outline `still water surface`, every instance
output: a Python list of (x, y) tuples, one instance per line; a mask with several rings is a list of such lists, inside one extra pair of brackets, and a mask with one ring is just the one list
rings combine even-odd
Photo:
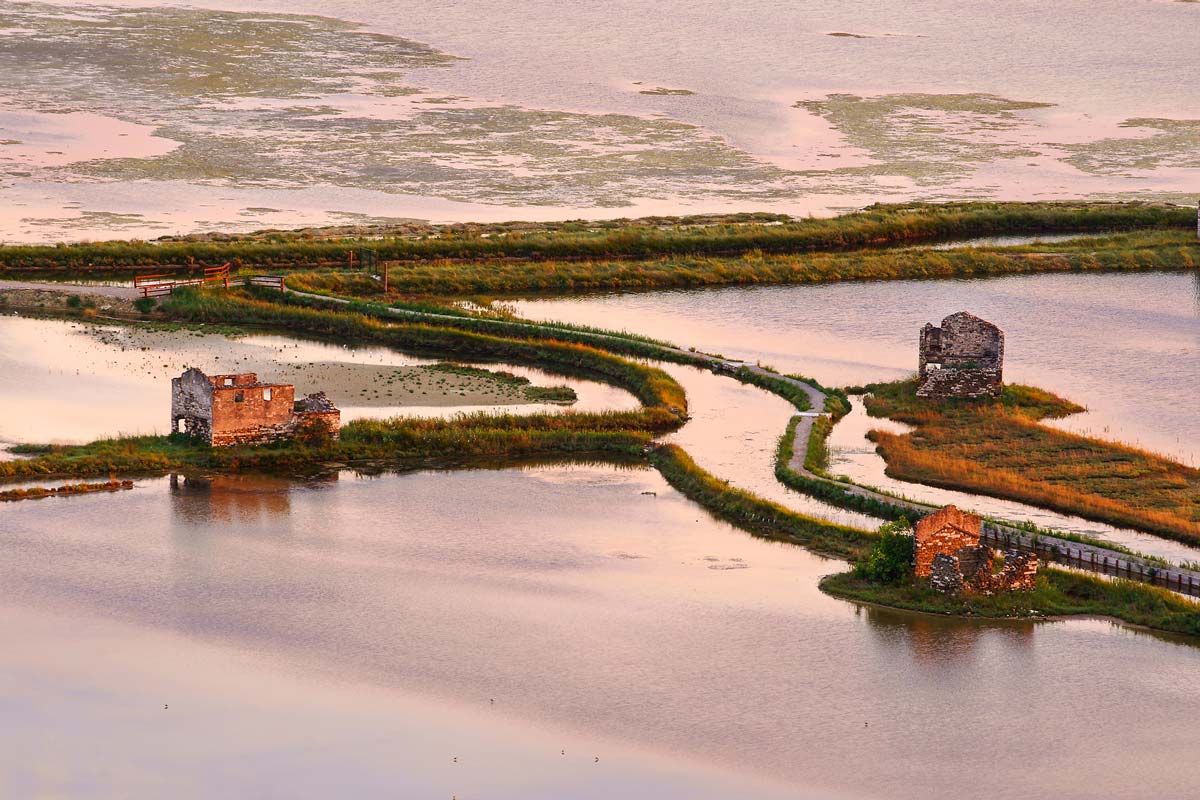
[(989, 625), (858, 608), (818, 593), (816, 579), (844, 565), (746, 535), (709, 518), (648, 470), (549, 466), (518, 470), (420, 473), (296, 486), (252, 478), (142, 481), (133, 492), (22, 503), (0, 508), (0, 630), (9, 644), (0, 663), (0, 795), (96, 797), (206, 796), (250, 789), (293, 797), (361, 796), (496, 797), (959, 797), (978, 791), (979, 770), (1005, 778), (988, 782), (989, 798), (1186, 796), (1200, 778), (1193, 754), (1200, 699), (1194, 691), (1195, 649), (1100, 621)]

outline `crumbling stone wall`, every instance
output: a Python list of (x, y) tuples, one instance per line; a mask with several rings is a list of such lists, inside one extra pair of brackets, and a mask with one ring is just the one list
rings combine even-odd
[(993, 549), (985, 545), (977, 545), (962, 548), (955, 553), (964, 584), (974, 585), (986, 580), (992, 573)]
[(323, 426), (331, 439), (336, 440), (340, 437), (340, 412), (328, 398), (324, 392), (320, 391), (309, 395), (294, 403), (295, 422), (293, 433), (308, 426), (316, 425)]
[(1035, 587), (1036, 578), (1039, 566), (1039, 560), (1036, 554), (1014, 550), (1007, 550), (1004, 554), (1004, 567), (1000, 574), (1001, 588), (1008, 591), (1031, 590)]
[(982, 518), (951, 505), (925, 516), (917, 523), (914, 534), (916, 542), (915, 573), (918, 577), (930, 577), (934, 557), (940, 554), (956, 555), (960, 549), (978, 546), (982, 531)]
[(963, 587), (963, 574), (960, 568), (959, 559), (955, 556), (943, 553), (937, 553), (931, 563), (929, 579), (931, 588), (946, 593), (951, 593), (961, 591)]
[(988, 596), (1004, 592), (1033, 590), (1040, 561), (1035, 554), (1012, 550), (1005, 551), (1003, 567), (998, 571), (992, 571), (993, 550), (985, 546), (961, 548), (955, 555), (940, 553), (933, 558), (929, 578), (931, 588), (946, 593), (962, 591)]
[(945, 317), (939, 328), (927, 323), (921, 330), (919, 341), (919, 377), (917, 396), (936, 398), (994, 396), (1000, 393), (1002, 385), (1004, 334), (998, 327), (966, 312), (961, 312)]
[[(212, 444), (213, 390), (213, 385), (207, 376), (198, 369), (193, 368), (186, 371), (178, 378), (172, 379), (172, 395), (171, 428), (172, 432), (180, 432)], [(179, 429), (182, 420), (184, 429)]]
[(322, 391), (296, 401), (293, 385), (260, 383), (255, 373), (209, 376), (197, 369), (189, 369), (181, 376), (172, 380), (172, 430), (179, 430), (179, 422), (183, 419), (183, 431), (213, 446), (229, 446), (266, 443), (294, 437), (303, 427), (315, 423), (328, 427), (330, 437), (337, 440), (340, 430), (340, 412)]

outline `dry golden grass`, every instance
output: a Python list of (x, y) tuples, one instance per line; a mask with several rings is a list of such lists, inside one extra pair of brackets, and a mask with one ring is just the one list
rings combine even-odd
[(1029, 387), (1009, 386), (998, 400), (932, 402), (916, 399), (914, 380), (870, 387), (875, 395), (866, 402), (871, 415), (889, 417), (915, 426), (915, 432), (903, 435), (875, 432), (871, 435), (887, 461), (887, 473), (900, 479), (965, 490), (1010, 499), (1194, 543), (1200, 542), (1200, 471), (1146, 451), (1098, 439), (1074, 435), (1038, 424), (1039, 419), (1064, 416), (1082, 410), (1068, 401)]

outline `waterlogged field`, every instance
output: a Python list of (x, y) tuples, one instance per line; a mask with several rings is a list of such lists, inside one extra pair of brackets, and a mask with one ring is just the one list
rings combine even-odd
[[(200, 9), (179, 4), (0, 2), (0, 237), (36, 241), (321, 224), (439, 220), (553, 219), (724, 210), (827, 212), (882, 200), (1058, 197), (1191, 199), (1200, 164), (1200, 127), (1186, 75), (1200, 67), (1193, 37), (1200, 6), (1187, 3), (1065, 0), (1051, 14), (1013, 3), (982, 16), (962, 0), (929, 0), (886, 9), (845, 2), (782, 8), (762, 0), (738, 5), (597, 2), (568, 15), (546, 0), (511, 8), (473, 2), (447, 9), (401, 0), (308, 4), (272, 0), (213, 0)], [(997, 37), (1023, 43), (1020, 48), (996, 48)], [(1155, 52), (1155, 69), (1145, 69), (1145, 52)]]

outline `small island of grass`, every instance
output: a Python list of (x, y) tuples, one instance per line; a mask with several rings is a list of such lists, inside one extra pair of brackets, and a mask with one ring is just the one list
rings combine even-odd
[(1039, 619), (1081, 615), (1104, 616), (1159, 630), (1192, 635), (1200, 634), (1200, 605), (1172, 591), (1130, 580), (1107, 579), (1051, 567), (1041, 568), (1031, 589), (984, 593), (968, 590), (941, 592), (914, 574), (914, 541), (906, 520), (884, 524), (870, 550), (856, 562), (853, 570), (823, 577), (819, 587), (832, 596), (847, 600), (927, 613), (976, 618), (1003, 619)]
[(1192, 544), (1200, 543), (1200, 471), (1150, 452), (1104, 440), (1072, 434), (1039, 423), (1044, 419), (1064, 417), (1084, 410), (1076, 404), (1039, 389), (1008, 384), (997, 398), (935, 400), (916, 398), (916, 380), (869, 385), (865, 406), (872, 416), (885, 417), (912, 425), (916, 430), (904, 435), (873, 430), (870, 436), (887, 462), (887, 474), (898, 479), (1015, 500), (1069, 514), (1153, 533)]

